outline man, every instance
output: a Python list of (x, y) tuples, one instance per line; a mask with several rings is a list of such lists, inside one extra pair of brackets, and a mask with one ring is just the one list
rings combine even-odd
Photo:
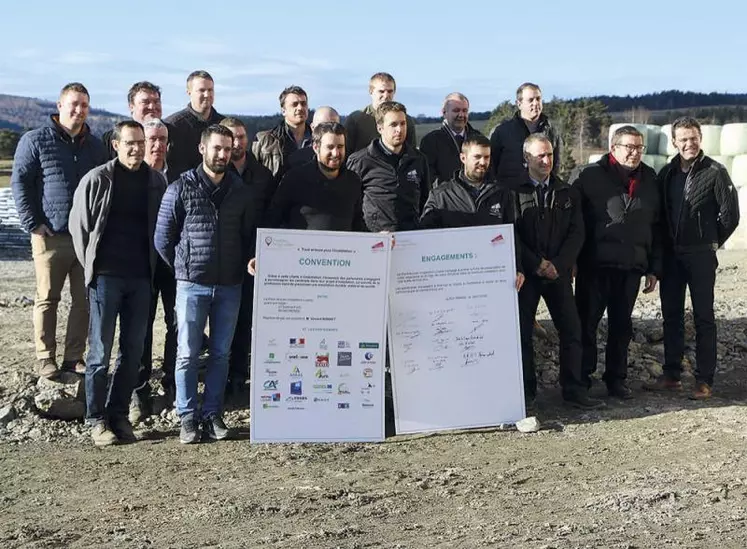
[[(161, 382), (166, 402), (170, 405), (174, 402), (175, 389), (174, 374), (177, 342), (175, 314), (176, 283), (173, 273), (161, 258), (157, 256), (150, 312), (137, 383), (130, 404), (128, 418), (131, 424), (136, 425), (146, 416), (150, 414), (151, 406), (151, 387), (149, 382), (152, 373), (153, 359), (153, 326), (156, 316), (159, 293), (163, 307), (166, 330), (162, 366), (163, 376)], [(167, 127), (160, 119), (152, 118), (143, 124), (145, 140), (145, 152), (144, 161), (150, 168), (161, 176), (165, 185), (168, 180), (168, 167), (166, 163), (166, 154), (169, 136)]]
[[(256, 209), (250, 188), (228, 167), (233, 146), (233, 135), (227, 127), (212, 125), (203, 131), (199, 148), (204, 161), (199, 166), (184, 173), (167, 188), (159, 212), (155, 241), (156, 250), (174, 272), (177, 280), (176, 310), (178, 346), (175, 377), (176, 381), (177, 413), (181, 419), (180, 442), (195, 443), (201, 439), (198, 417), (202, 418), (202, 428), (207, 437), (216, 440), (225, 439), (231, 435), (222, 418), (224, 392), (227, 379), (229, 352), (240, 307), (242, 282), (256, 236)], [(199, 417), (197, 408), (198, 362), (205, 325), (210, 319), (209, 352), (202, 409)]]
[(289, 156), (297, 150), (310, 146), (311, 140), (311, 128), (307, 122), (308, 116), (308, 98), (306, 93), (300, 86), (291, 86), (284, 89), (280, 94), (279, 99), (283, 121), (273, 129), (257, 133), (257, 139), (252, 146), (252, 151), (257, 160), (264, 166), (270, 170), (278, 182), (287, 170)]
[(554, 162), (553, 173), (557, 174), (560, 165), (561, 153), (561, 141), (559, 135), (551, 124), (547, 116), (543, 114), (542, 93), (539, 87), (535, 84), (527, 82), (518, 87), (516, 94), (516, 102), (517, 110), (514, 117), (505, 121), (495, 128), (491, 136), (493, 170), (500, 184), (513, 188), (524, 182), (526, 170), (524, 163), (523, 145), (528, 135), (536, 133), (544, 133), (550, 141), (553, 147)]
[[(370, 79), (368, 91), (372, 102), (362, 110), (355, 111), (348, 116), (345, 121), (345, 126), (347, 134), (347, 150), (350, 155), (363, 149), (379, 137), (375, 114), (378, 108), (385, 102), (393, 102), (396, 91), (396, 83), (392, 75), (384, 72), (375, 73)], [(410, 116), (406, 116), (407, 123), (406, 140), (411, 148), (417, 148), (416, 123)]]
[(400, 103), (389, 101), (381, 104), (376, 111), (376, 123), (380, 138), (373, 141), (365, 148), (350, 156), (347, 165), (350, 170), (357, 174), (363, 184), (363, 199), (362, 206), (364, 221), (368, 230), (372, 232), (413, 230), (418, 228), (420, 215), (429, 191), (429, 176), (427, 162), (424, 156), (406, 141), (408, 131), (405, 106)]
[[(314, 113), (310, 127), (312, 134), (312, 143), (314, 129), (319, 125), (323, 123), (340, 123), (340, 117), (338, 113), (334, 108), (327, 106), (321, 106)], [(292, 152), (288, 159), (288, 170), (310, 162), (316, 158), (315, 152), (312, 146), (308, 146)]]
[(44, 127), (28, 132), (21, 137), (14, 157), (11, 186), (22, 229), (30, 233), (36, 283), (33, 317), (35, 347), (39, 375), (48, 378), (57, 374), (56, 345), (57, 311), (65, 279), (69, 279), (72, 302), (68, 318), (62, 368), (80, 374), (85, 374), (84, 354), (88, 325), (88, 304), (86, 298), (83, 269), (76, 257), (68, 227), (68, 221), (73, 194), (81, 179), (87, 172), (106, 161), (106, 154), (102, 142), (91, 133), (86, 121), (90, 105), (90, 95), (81, 83), (71, 83), (63, 86), (57, 103), (58, 115), (53, 115)]
[(628, 348), (632, 335), (632, 312), (639, 290), (641, 277), (645, 275), (644, 293), (654, 292), (661, 272), (661, 252), (659, 216), (660, 201), (655, 172), (641, 161), (644, 148), (642, 134), (632, 126), (623, 126), (613, 133), (609, 152), (597, 162), (580, 168), (571, 178), (572, 184), (581, 197), (585, 235), (585, 240), (577, 262), (576, 301), (582, 328), (582, 377), (587, 386), (591, 385), (591, 375), (597, 367), (597, 327), (606, 308), (608, 315), (608, 335), (606, 348), (604, 380), (610, 396), (626, 399), (634, 398), (626, 383)]
[[(85, 175), (75, 193), (69, 223), (76, 254), (84, 269), (86, 285), (89, 289), (90, 316), (89, 347), (86, 368), (86, 421), (92, 427), (91, 436), (96, 447), (136, 441), (127, 416), (130, 397), (136, 385), (148, 322), (153, 278), (156, 268), (156, 254), (152, 243), (158, 210), (166, 184), (161, 176), (144, 163), (145, 139), (142, 124), (129, 120), (117, 123), (112, 136), (112, 143), (119, 156)], [(108, 377), (109, 364), (118, 316), (119, 320), (119, 359), (109, 382)]]
[[(162, 114), (161, 91), (159, 87), (152, 83), (147, 81), (141, 81), (132, 85), (128, 92), (127, 98), (128, 104), (132, 119), (142, 124), (151, 119), (160, 119)], [(112, 159), (117, 157), (117, 153), (112, 146), (113, 129), (104, 133), (102, 139), (109, 155)]]
[[(444, 182), (431, 192), (424, 207), (420, 222), (420, 229), (450, 228), (515, 223), (514, 199), (511, 191), (499, 187), (490, 176), (490, 141), (481, 134), (472, 134), (464, 141), (460, 155), (462, 169), (453, 174), (451, 179)], [(524, 277), (520, 253), (521, 246), (517, 239), (516, 244), (516, 262), (517, 272), (516, 287), (518, 292), (524, 282)]]
[(663, 275), (660, 287), (660, 295), (663, 318), (665, 359), (664, 374), (653, 383), (643, 387), (650, 390), (677, 391), (682, 389), (681, 378), (684, 350), (684, 318), (685, 288), (689, 288), (696, 332), (696, 352), (695, 387), (690, 398), (697, 400), (709, 399), (711, 395), (717, 356), (716, 346), (717, 336), (714, 312), (714, 287), (718, 263), (716, 252), (736, 229), (740, 217), (738, 195), (725, 167), (704, 154), (701, 148), (702, 135), (700, 125), (694, 118), (684, 117), (675, 121), (672, 127), (672, 141), (678, 153), (659, 175), (666, 229), (663, 241)]
[[(254, 289), (254, 277), (244, 275), (241, 296), (241, 303), (230, 353), (226, 397), (231, 399), (235, 405), (241, 406), (249, 403), (246, 389), (246, 381), (249, 376), (249, 360), (252, 325)], [(254, 195), (254, 203), (258, 209), (257, 214), (257, 225), (264, 218), (267, 205), (275, 190), (275, 183), (271, 172), (257, 161), (251, 153), (247, 153), (249, 141), (244, 123), (237, 118), (227, 117), (222, 120), (220, 125), (229, 129), (233, 136), (230, 170), (241, 178)]]
[(559, 346), (560, 382), (565, 403), (583, 409), (593, 409), (605, 405), (602, 401), (589, 398), (586, 381), (582, 376), (581, 364), (582, 358), (581, 326), (573, 295), (572, 270), (584, 241), (584, 228), (581, 204), (576, 190), (552, 174), (554, 158), (552, 144), (543, 133), (534, 133), (527, 138), (524, 145), (524, 157), (528, 168), (523, 182), (516, 191), (517, 227), (521, 242), (522, 260), (526, 275), (526, 281), (519, 294), (519, 309), (525, 394), (528, 403), (536, 398), (537, 383), (534, 359), (533, 335), (536, 313), (540, 298), (544, 299), (559, 336)]
[(279, 227), (291, 229), (341, 231), (364, 230), (361, 217), (360, 206), (362, 191), (361, 181), (355, 173), (346, 169), (344, 164), (346, 155), (345, 130), (341, 124), (328, 122), (316, 125), (313, 135), (313, 149), (316, 160), (293, 169), (284, 176), (272, 201), (265, 220), (265, 225), (269, 227)]
[(191, 73), (187, 79), (187, 93), (190, 99), (186, 108), (167, 117), (165, 121), (169, 128), (171, 141), (167, 159), (171, 176), (170, 181), (173, 181), (186, 171), (196, 168), (202, 161), (198, 148), (202, 133), (209, 125), (218, 124), (224, 117), (214, 109), (214, 81), (211, 75), (203, 70), (198, 70)]
[(481, 134), (469, 124), (469, 102), (466, 96), (458, 92), (448, 94), (443, 102), (442, 113), (444, 118), (441, 128), (433, 131), (422, 138), (420, 145), (420, 151), (427, 157), (430, 175), (434, 187), (441, 182), (450, 181), (461, 168), (462, 164), (460, 160), (463, 142), (474, 135)]

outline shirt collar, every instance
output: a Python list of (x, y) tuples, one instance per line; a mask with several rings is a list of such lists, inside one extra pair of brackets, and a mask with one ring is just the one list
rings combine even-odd
[(529, 178), (532, 183), (534, 187), (541, 186), (545, 188), (549, 186), (550, 179), (549, 175), (544, 181), (538, 181), (533, 178), (530, 175)]

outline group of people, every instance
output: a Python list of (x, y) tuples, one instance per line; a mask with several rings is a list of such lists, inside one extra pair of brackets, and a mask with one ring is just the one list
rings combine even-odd
[[(626, 382), (628, 346), (632, 335), (631, 313), (644, 277), (644, 292), (654, 291), (660, 279), (666, 355), (664, 375), (646, 388), (663, 391), (681, 391), (685, 288), (690, 287), (697, 337), (694, 398), (709, 398), (716, 364), (716, 332), (713, 308), (717, 250), (738, 225), (739, 213), (735, 190), (724, 167), (702, 153), (698, 121), (686, 117), (674, 123), (671, 137), (679, 153), (659, 175), (642, 162), (643, 136), (631, 125), (616, 130), (609, 151), (600, 161), (577, 170), (566, 183), (557, 176), (561, 139), (543, 112), (540, 87), (527, 82), (516, 90), (516, 115), (496, 128), (489, 139), (469, 125), (469, 100), (461, 93), (450, 93), (443, 102), (443, 125), (416, 142), (415, 122), (395, 98), (396, 82), (388, 73), (374, 73), (369, 82), (370, 105), (347, 116), (344, 125), (333, 107), (319, 106), (309, 122), (308, 94), (299, 86), (286, 87), (278, 97), (283, 120), (251, 141), (240, 118), (221, 116), (214, 108), (214, 80), (206, 71), (194, 71), (187, 79), (188, 106), (162, 120), (161, 89), (149, 82), (134, 83), (126, 97), (132, 118), (119, 122), (99, 140), (86, 125), (91, 96), (81, 83), (66, 84), (48, 124), (23, 135), (16, 150), (11, 183), (21, 224), (30, 233), (37, 286), (33, 317), (39, 376), (53, 377), (63, 370), (85, 375), (87, 419), (96, 446), (135, 441), (133, 426), (150, 413), (153, 333), (159, 295), (166, 325), (161, 387), (181, 418), (181, 443), (226, 439), (232, 433), (223, 420), (224, 399), (246, 396), (253, 299), (254, 246), (258, 227), (343, 231), (399, 231), (498, 224), (514, 224), (525, 398), (531, 403), (537, 390), (532, 340), (538, 301), (543, 297), (560, 335), (560, 383), (565, 402), (582, 409), (599, 408), (604, 402), (588, 396), (597, 363), (597, 327), (606, 308), (609, 320), (604, 379), (610, 396), (629, 400), (633, 395)], [(58, 367), (56, 341), (57, 307), (67, 278), (72, 300), (62, 360)], [(198, 401), (198, 370), (202, 351), (208, 353), (201, 406)], [(119, 351), (113, 373), (108, 376), (117, 318), (119, 322)]]

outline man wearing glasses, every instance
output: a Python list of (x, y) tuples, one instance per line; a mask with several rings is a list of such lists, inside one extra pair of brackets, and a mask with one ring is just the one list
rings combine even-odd
[(577, 261), (576, 302), (582, 326), (582, 377), (589, 387), (597, 365), (597, 328), (606, 308), (608, 315), (608, 334), (605, 357), (605, 372), (603, 376), (609, 396), (630, 400), (633, 396), (626, 383), (628, 348), (632, 335), (631, 315), (639, 290), (641, 278), (645, 276), (644, 294), (655, 290), (661, 270), (661, 255), (660, 198), (654, 169), (640, 162), (645, 149), (642, 134), (632, 126), (624, 126), (615, 131), (611, 139), (610, 152), (597, 162), (583, 167), (571, 176), (570, 181), (580, 195), (585, 228), (585, 241)]

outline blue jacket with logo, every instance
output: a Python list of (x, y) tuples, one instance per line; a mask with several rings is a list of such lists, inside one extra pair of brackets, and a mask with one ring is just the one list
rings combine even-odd
[(43, 224), (56, 233), (67, 233), (69, 212), (72, 206), (74, 192), (83, 176), (92, 169), (108, 161), (104, 146), (100, 139), (91, 134), (87, 124), (74, 139), (59, 126), (57, 115), (53, 115), (45, 126), (28, 132), (21, 137), (14, 157), (11, 186), (21, 226), (28, 232)]
[(255, 248), (257, 217), (257, 205), (253, 191), (233, 171), (227, 171), (219, 185), (214, 185), (206, 179), (201, 167), (183, 173), (175, 182), (168, 186), (161, 203), (154, 240), (156, 250), (170, 268), (175, 272), (175, 279), (205, 285), (234, 285), (242, 283), (248, 261)]

